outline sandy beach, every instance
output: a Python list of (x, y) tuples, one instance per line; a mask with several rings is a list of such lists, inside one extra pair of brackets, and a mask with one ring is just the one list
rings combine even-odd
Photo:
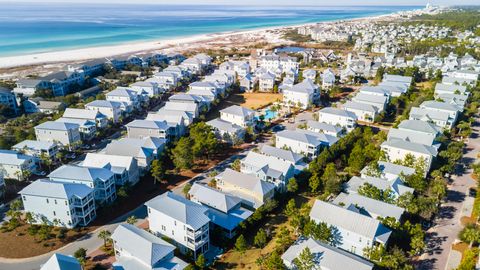
[[(111, 46), (104, 46), (84, 48), (14, 56), (0, 57), (0, 78), (11, 78), (21, 76), (30, 73), (45, 73), (65, 66), (69, 64), (73, 64), (87, 60), (99, 58), (111, 57), (128, 54), (145, 53), (156, 51), (163, 53), (181, 52), (204, 49), (239, 47), (258, 42), (267, 42), (271, 44), (286, 44), (290, 43), (282, 38), (282, 34), (284, 30), (317, 24), (319, 23), (310, 23), (308, 24), (264, 28), (242, 31), (234, 31), (210, 34), (199, 35), (169, 39), (122, 44)], [(371, 17), (356, 18), (342, 21), (349, 22), (367, 22), (391, 20), (398, 19), (400, 15), (396, 13)], [(323, 24), (336, 23), (339, 21), (329, 21), (327, 22), (318, 22)]]

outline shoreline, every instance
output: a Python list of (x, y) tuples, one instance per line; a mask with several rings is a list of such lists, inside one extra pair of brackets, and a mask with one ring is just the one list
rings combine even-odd
[[(290, 25), (277, 26), (256, 28), (248, 30), (237, 30), (195, 35), (189, 36), (161, 39), (162, 38), (150, 41), (131, 42), (115, 45), (95, 46), (76, 49), (69, 49), (39, 53), (11, 56), (0, 57), (0, 73), (8, 73), (8, 68), (18, 68), (45, 65), (71, 64), (94, 59), (119, 56), (127, 54), (146, 53), (163, 50), (163, 53), (175, 52), (190, 49), (194, 45), (201, 45), (197, 48), (208, 46), (207, 42), (211, 42), (225, 40), (235, 36), (247, 36), (264, 37), (268, 36), (268, 32), (275, 31), (282, 31), (286, 29), (303, 27), (320, 24), (339, 23), (337, 22), (373, 21), (390, 18), (393, 19), (399, 16), (399, 12), (385, 14), (347, 19), (342, 19)], [(417, 10), (403, 11), (406, 12), (412, 12)]]

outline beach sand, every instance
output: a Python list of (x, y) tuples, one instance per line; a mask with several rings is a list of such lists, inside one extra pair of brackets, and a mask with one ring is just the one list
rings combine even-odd
[[(234, 47), (240, 47), (260, 42), (266, 42), (270, 44), (289, 44), (289, 42), (282, 39), (282, 34), (284, 30), (312, 25), (316, 23), (302, 25), (275, 27), (242, 31), (238, 31), (209, 34), (200, 35), (153, 41), (139, 42), (109, 46), (92, 47), (79, 49), (58, 51), (15, 56), (0, 57), (0, 78), (12, 78), (19, 77), (29, 74), (37, 74), (50, 72), (64, 67), (69, 64), (73, 64), (92, 59), (110, 57), (129, 54), (154, 52), (167, 53), (181, 53), (194, 50), (221, 48), (226, 49)], [(393, 20), (399, 18), (398, 13), (378, 16), (353, 19), (343, 21), (354, 22), (371, 22), (381, 20)], [(325, 24), (332, 23), (337, 23), (338, 21), (329, 22), (320, 22)]]

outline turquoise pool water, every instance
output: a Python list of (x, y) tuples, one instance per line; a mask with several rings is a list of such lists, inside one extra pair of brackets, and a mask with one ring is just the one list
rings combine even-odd
[[(274, 111), (269, 110), (271, 109), (267, 109), (263, 115), (264, 115), (264, 120), (267, 121), (271, 120), (276, 118), (278, 114), (278, 112)], [(257, 121), (258, 119), (259, 121), (259, 117), (255, 117)]]

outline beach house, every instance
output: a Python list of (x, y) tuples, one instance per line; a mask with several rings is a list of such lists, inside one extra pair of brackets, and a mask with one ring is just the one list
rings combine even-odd
[(84, 167), (77, 165), (64, 165), (51, 172), (48, 176), (50, 180), (67, 183), (82, 184), (94, 189), (94, 196), (96, 201), (107, 203), (112, 203), (116, 198), (115, 178), (113, 173), (109, 170), (105, 168)]
[(48, 260), (45, 264), (41, 265), (40, 270), (82, 270), (82, 266), (79, 261), (75, 258), (70, 256), (63, 255), (58, 253), (54, 253)]
[(58, 143), (66, 147), (71, 147), (71, 146), (81, 142), (80, 127), (78, 124), (72, 123), (67, 123), (56, 121), (48, 121), (34, 127), (36, 137), (37, 141), (52, 142)]
[(255, 175), (256, 177), (268, 182), (274, 183), (276, 187), (279, 191), (284, 191), (289, 180), (294, 176), (295, 170), (294, 166), (290, 162), (286, 161), (282, 161), (274, 157), (260, 153), (250, 151), (245, 158), (241, 160), (241, 166), (240, 171), (243, 173)]
[(96, 111), (104, 115), (111, 121), (115, 123), (119, 122), (122, 115), (122, 104), (121, 102), (102, 100), (95, 100), (85, 105), (85, 109), (93, 111)]
[(41, 179), (33, 182), (19, 192), (22, 199), (25, 212), (31, 213), (35, 224), (42, 224), (46, 222), (51, 225), (59, 226), (69, 228), (73, 228), (79, 226), (87, 226), (96, 216), (96, 208), (94, 198), (94, 189), (83, 184), (77, 183), (67, 183), (45, 179)]
[(294, 262), (307, 247), (312, 254), (314, 259), (314, 264), (318, 269), (339, 270), (351, 269), (360, 270), (371, 270), (375, 267), (373, 263), (354, 254), (345, 251), (341, 249), (327, 244), (323, 242), (308, 238), (305, 239), (301, 238), (294, 243), (293, 245), (289, 247), (281, 257), (285, 266), (290, 270), (297, 269)]
[(242, 204), (249, 209), (256, 209), (263, 205), (265, 202), (273, 198), (275, 190), (275, 185), (272, 183), (264, 181), (251, 174), (246, 174), (229, 169), (226, 169), (225, 171), (217, 176), (217, 188), (226, 193), (240, 198), (243, 200)]
[(24, 180), (32, 173), (37, 171), (38, 159), (33, 156), (22, 154), (21, 152), (10, 150), (0, 150), (0, 174), (2, 174), (5, 179), (9, 179)]
[(322, 109), (318, 113), (318, 122), (325, 123), (343, 128), (349, 131), (356, 127), (357, 116), (353, 112), (331, 107), (327, 107)]
[(208, 251), (210, 247), (210, 240), (209, 227), (210, 219), (208, 216), (208, 208), (188, 200), (181, 196), (170, 192), (166, 192), (145, 203), (147, 208), (149, 224), (149, 230), (157, 236), (169, 237), (184, 255), (191, 252), (194, 258)]
[(363, 257), (365, 248), (370, 248), (379, 245), (386, 245), (391, 235), (392, 231), (382, 224), (381, 222), (374, 218), (366, 216), (354, 211), (326, 202), (316, 200), (310, 212), (310, 218), (317, 223), (323, 222), (333, 227), (334, 235), (334, 246)]
[(247, 209), (242, 206), (242, 199), (233, 195), (228, 194), (204, 184), (194, 183), (189, 192), (190, 200), (200, 204), (208, 208), (209, 210), (207, 214), (211, 221), (210, 226), (214, 226), (220, 228), (226, 237), (231, 238), (235, 236), (237, 227), (245, 220), (253, 214), (253, 211)]
[(87, 153), (84, 160), (79, 164), (84, 167), (100, 168), (104, 168), (110, 170), (114, 174), (115, 184), (118, 186), (122, 186), (128, 183), (129, 187), (135, 185), (139, 180), (139, 168), (137, 159), (134, 157), (117, 155), (113, 155), (104, 153)]
[(113, 265), (113, 269), (118, 270), (141, 270), (164, 269), (181, 270), (185, 268), (188, 264), (174, 255), (176, 248), (175, 246), (160, 238), (142, 229), (130, 224), (120, 224), (115, 230), (111, 236), (115, 253), (115, 257), (116, 261)]
[(313, 81), (309, 79), (305, 79), (305, 80), (297, 84), (290, 88), (283, 90), (283, 101), (286, 106), (291, 106), (298, 107), (304, 109), (311, 107), (313, 105), (318, 103), (320, 99), (320, 93), (319, 88)]
[(275, 147), (280, 148), (289, 149), (295, 153), (303, 155), (309, 158), (315, 158), (323, 147), (328, 147), (332, 145), (339, 140), (337, 138), (327, 134), (322, 133), (318, 133), (306, 130), (298, 129), (296, 130), (284, 130), (276, 134)]

